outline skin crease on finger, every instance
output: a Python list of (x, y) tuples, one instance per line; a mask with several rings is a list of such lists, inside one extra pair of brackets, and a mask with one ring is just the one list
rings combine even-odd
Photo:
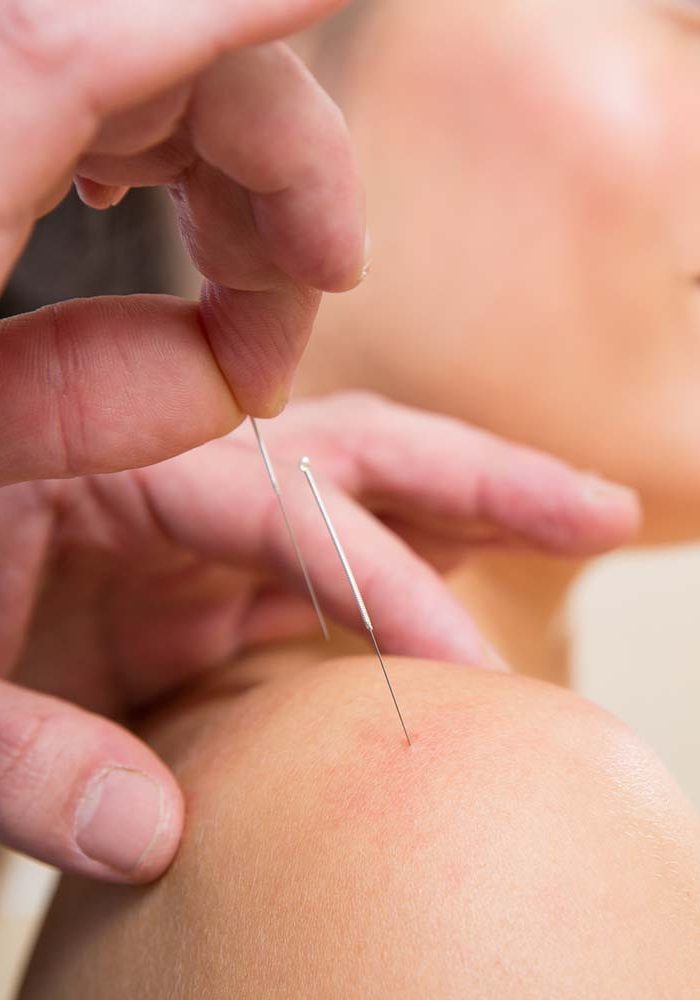
[(78, 994), (108, 1000), (139, 990), (150, 997), (408, 997), (598, 997), (619, 1000), (656, 996), (690, 997), (700, 963), (698, 819), (650, 752), (623, 725), (564, 691), (527, 681), (425, 662), (388, 661), (414, 742), (410, 749), (403, 739), (375, 659), (363, 657), (308, 666), (307, 656), (268, 648), (206, 683), (144, 724), (148, 736), (182, 781), (192, 819), (174, 867), (164, 880), (142, 892), (68, 881), (54, 908), (22, 996), (58, 999)]

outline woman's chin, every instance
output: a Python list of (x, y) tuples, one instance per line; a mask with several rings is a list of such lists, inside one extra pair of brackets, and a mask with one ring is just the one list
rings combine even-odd
[(657, 492), (641, 491), (644, 514), (643, 526), (638, 539), (639, 544), (656, 546), (694, 543), (700, 540), (700, 480), (697, 480), (697, 489), (693, 490), (688, 489), (682, 494), (678, 493), (670, 494), (662, 488)]

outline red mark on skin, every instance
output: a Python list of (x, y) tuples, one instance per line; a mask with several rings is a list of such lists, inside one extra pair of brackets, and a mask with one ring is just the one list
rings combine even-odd
[(493, 828), (493, 812), (500, 816), (518, 798), (508, 776), (520, 772), (517, 749), (504, 726), (504, 717), (491, 705), (487, 712), (482, 695), (456, 705), (445, 703), (438, 694), (437, 703), (416, 707), (414, 700), (406, 699), (406, 719), (413, 744), (408, 747), (389, 705), (380, 718), (354, 720), (348, 742), (316, 783), (321, 820), (316, 832), (322, 844), (326, 838), (342, 856), (346, 869), (372, 881), (376, 893), (435, 893), (437, 912), (445, 912), (470, 896), (474, 883), (488, 883), (491, 863), (497, 862), (489, 833)]
[[(385, 719), (357, 722), (353, 729), (351, 750), (345, 752), (342, 762), (335, 761), (327, 769), (319, 786), (324, 812), (324, 819), (332, 828), (357, 826), (363, 838), (371, 837), (375, 842), (400, 839), (402, 852), (420, 852), (429, 847), (440, 834), (441, 821), (447, 810), (453, 811), (456, 797), (468, 782), (467, 768), (469, 757), (467, 746), (474, 738), (464, 735), (469, 723), (470, 712), (462, 708), (440, 706), (429, 713), (422, 709), (420, 717), (406, 718), (412, 745), (408, 746), (396, 719), (387, 714)], [(467, 792), (460, 801), (469, 801)]]

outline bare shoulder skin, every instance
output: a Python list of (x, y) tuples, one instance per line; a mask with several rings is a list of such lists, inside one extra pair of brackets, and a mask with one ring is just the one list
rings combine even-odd
[(90, 998), (316, 998), (328, 1000), (500, 998), (629, 1000), (696, 997), (700, 980), (700, 825), (695, 814), (653, 754), (621, 723), (568, 692), (532, 681), (419, 661), (389, 663), (414, 744), (407, 747), (374, 659), (364, 656), (309, 665), (308, 657), (263, 653), (198, 689), (147, 724), (147, 735), (175, 768), (187, 793), (189, 813), (185, 841), (173, 868), (156, 886), (138, 890), (66, 880), (48, 920), (21, 996), (23, 1000)]

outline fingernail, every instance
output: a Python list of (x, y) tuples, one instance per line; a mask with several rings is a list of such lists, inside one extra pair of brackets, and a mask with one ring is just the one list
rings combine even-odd
[(582, 494), (587, 503), (597, 506), (608, 506), (615, 503), (623, 503), (628, 504), (636, 498), (634, 491), (626, 487), (611, 483), (595, 475), (590, 475), (584, 478), (582, 486)]
[(114, 196), (111, 201), (111, 207), (115, 207), (121, 203), (130, 191), (130, 187), (121, 187), (116, 189)]
[(75, 839), (82, 853), (88, 857), (122, 873), (129, 873), (135, 870), (144, 859), (155, 842), (161, 829), (164, 803), (162, 788), (144, 773), (124, 768), (112, 768), (101, 772), (92, 779), (77, 809), (75, 824)]
[(367, 278), (371, 271), (372, 267), (372, 243), (369, 231), (367, 231), (365, 235), (364, 252), (364, 263), (359, 276), (358, 283), (359, 285)]
[(290, 394), (289, 388), (285, 386), (271, 399), (267, 409), (266, 418), (272, 418), (280, 415), (286, 408), (289, 402)]

